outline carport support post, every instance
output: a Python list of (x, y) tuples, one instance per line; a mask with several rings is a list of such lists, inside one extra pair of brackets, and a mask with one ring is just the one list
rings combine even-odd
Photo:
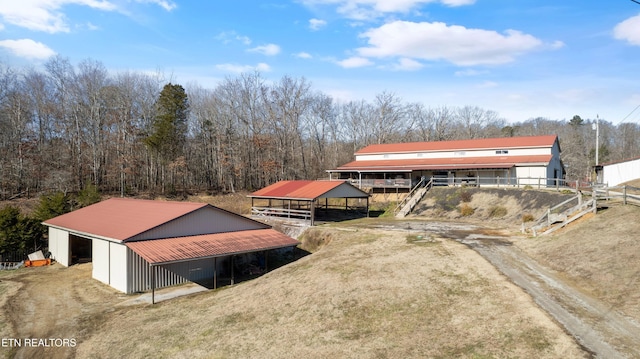
[(233, 285), (234, 283), (234, 257), (235, 256), (231, 255), (231, 261), (230, 259), (231, 265), (231, 279), (230, 284)]
[(155, 304), (155, 291), (156, 273), (156, 268), (155, 266), (151, 266), (152, 278), (151, 282), (152, 292), (152, 305)]
[(213, 260), (214, 264), (213, 273), (213, 289), (216, 289), (217, 287), (217, 257), (214, 257)]

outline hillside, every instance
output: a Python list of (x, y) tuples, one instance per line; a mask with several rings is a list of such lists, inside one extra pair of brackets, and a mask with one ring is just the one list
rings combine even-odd
[[(455, 206), (446, 211), (444, 206), (460, 200), (458, 189), (443, 188), (430, 194), (432, 203), (425, 201), (421, 212), (403, 221), (386, 218), (372, 218), (334, 224), (308, 230), (301, 239), (305, 247), (314, 253), (250, 281), (152, 305), (125, 305), (135, 297), (121, 294), (91, 278), (91, 263), (64, 269), (58, 265), (0, 273), (0, 324), (0, 333), (4, 338), (43, 337), (76, 338), (78, 346), (64, 349), (0, 349), (0, 356), (32, 357), (45, 355), (50, 358), (127, 357), (259, 357), (263, 358), (304, 357), (312, 358), (339, 357), (473, 358), (491, 357), (581, 358), (589, 356), (532, 298), (468, 246), (426, 230), (428, 223), (459, 233), (473, 231), (475, 227), (460, 222), (467, 221), (486, 225), (480, 233), (490, 234), (501, 228), (512, 229), (519, 225), (522, 213), (536, 214), (547, 206), (558, 203), (565, 195), (552, 192), (500, 190), (475, 191), (467, 203), (476, 210), (472, 216), (461, 216)], [(608, 304), (610, 308), (639, 321), (640, 287), (638, 282), (640, 246), (632, 235), (640, 230), (639, 207), (610, 207), (597, 215), (576, 222), (552, 237), (527, 238), (512, 235), (500, 243), (516, 246), (550, 268), (568, 283)], [(487, 210), (497, 205), (508, 209), (503, 216), (490, 216)], [(448, 222), (435, 222), (427, 217), (439, 213)], [(221, 200), (228, 203), (240, 197), (228, 196)], [(215, 205), (216, 198), (206, 198)], [(34, 321), (34, 307), (39, 313)]]

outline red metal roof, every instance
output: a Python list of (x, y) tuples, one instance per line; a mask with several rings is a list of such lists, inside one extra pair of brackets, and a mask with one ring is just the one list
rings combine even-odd
[(194, 211), (210, 205), (203, 203), (179, 202), (146, 200), (119, 198), (112, 198), (42, 222), (49, 226), (58, 227), (78, 232), (122, 241)]
[(485, 149), (499, 149), (520, 148), (543, 147), (551, 147), (557, 139), (557, 135), (546, 135), (544, 136), (533, 136), (511, 137), (463, 140), (424, 142), (398, 143), (388, 144), (378, 144), (370, 145), (356, 152), (356, 155), (383, 153), (398, 153), (428, 151), (451, 151), (462, 150)]
[[(248, 197), (273, 198), (300, 199), (303, 200), (313, 200), (334, 189), (340, 186), (347, 186), (354, 187), (342, 181), (337, 181), (319, 180), (315, 181), (307, 180), (297, 180), (295, 181), (280, 181), (255, 192), (254, 192)], [(358, 191), (362, 192), (363, 197), (369, 195), (353, 187)]]
[(131, 249), (151, 264), (156, 264), (183, 261), (199, 258), (215, 257), (294, 246), (299, 245), (298, 241), (273, 229), (259, 229), (242, 231), (162, 239), (126, 242), (125, 245)]
[(471, 157), (449, 158), (421, 159), (423, 158), (395, 160), (377, 160), (355, 161), (346, 164), (337, 168), (335, 171), (395, 171), (428, 170), (474, 169), (483, 168), (510, 168), (517, 165), (528, 164), (548, 164), (553, 155), (533, 155), (531, 156), (510, 156), (488, 157)]

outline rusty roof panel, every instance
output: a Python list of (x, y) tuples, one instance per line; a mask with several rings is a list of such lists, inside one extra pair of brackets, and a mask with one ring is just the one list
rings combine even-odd
[(58, 227), (78, 232), (122, 241), (209, 205), (205, 203), (180, 202), (145, 200), (121, 198), (112, 198), (42, 222), (50, 226)]
[(227, 256), (228, 255), (295, 246), (299, 244), (298, 241), (273, 229), (259, 229), (253, 230), (192, 236), (130, 242), (124, 244), (151, 264), (158, 264), (190, 260), (199, 258)]
[(401, 143), (385, 144), (376, 144), (367, 146), (356, 152), (356, 155), (366, 154), (387, 153), (399, 153), (429, 151), (446, 151), (465, 150), (488, 149), (530, 148), (535, 147), (552, 147), (557, 139), (557, 135), (547, 135), (543, 136), (528, 136), (464, 140), (442, 141)]
[(305, 200), (313, 200), (340, 186), (348, 186), (353, 187), (353, 189), (362, 193), (362, 197), (367, 197), (368, 195), (358, 189), (343, 181), (316, 180), (318, 181), (298, 180), (300, 181), (281, 181), (257, 191), (251, 194), (249, 197), (274, 198), (300, 199)]

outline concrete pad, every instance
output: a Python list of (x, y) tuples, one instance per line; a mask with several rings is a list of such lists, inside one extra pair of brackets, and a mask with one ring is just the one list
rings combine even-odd
[[(196, 293), (207, 291), (209, 289), (196, 283), (190, 283), (174, 287), (164, 288), (155, 290), (155, 303), (157, 303), (171, 299)], [(152, 304), (152, 292), (150, 291), (118, 304), (120, 306), (129, 306), (141, 304)]]

